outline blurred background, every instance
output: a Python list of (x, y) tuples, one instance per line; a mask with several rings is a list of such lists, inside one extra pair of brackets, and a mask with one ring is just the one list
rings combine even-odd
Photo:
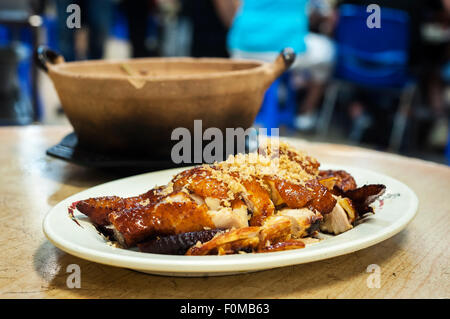
[[(297, 59), (292, 68), (275, 82), (268, 90), (254, 125), (265, 127), (279, 127), (281, 135), (296, 136), (310, 140), (362, 146), (425, 159), (441, 163), (450, 163), (449, 129), (450, 79), (450, 0), (340, 1), (330, 0), (92, 0), (0, 0), (0, 125), (60, 124), (68, 123), (55, 91), (48, 77), (36, 67), (32, 54), (38, 45), (45, 44), (65, 57), (66, 61), (90, 59), (117, 59), (133, 57), (183, 56), (202, 57), (220, 57), (272, 61), (281, 49), (288, 46), (296, 51)], [(72, 3), (80, 7), (80, 28), (68, 28), (67, 19), (75, 11), (67, 10)], [(377, 21), (377, 9), (368, 5), (376, 3), (381, 10)], [(366, 23), (366, 28), (356, 27)]]

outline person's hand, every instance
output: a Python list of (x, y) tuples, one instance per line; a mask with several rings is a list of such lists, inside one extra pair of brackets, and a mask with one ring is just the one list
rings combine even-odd
[(442, 4), (446, 12), (447, 16), (450, 16), (450, 0), (441, 0), (442, 2)]
[(233, 20), (238, 8), (239, 8), (240, 2), (239, 0), (214, 0), (213, 2), (215, 6), (216, 11), (223, 24), (228, 28), (231, 27)]

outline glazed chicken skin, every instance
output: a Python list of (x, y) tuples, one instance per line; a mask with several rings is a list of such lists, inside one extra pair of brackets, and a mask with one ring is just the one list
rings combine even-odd
[[(367, 203), (354, 204), (345, 196), (346, 192), (356, 191), (356, 182), (353, 187), (351, 175), (342, 171), (319, 171), (319, 163), (313, 158), (283, 143), (272, 145), (270, 140), (256, 153), (234, 155), (223, 162), (200, 166), (185, 170), (175, 176), (167, 185), (157, 187), (139, 196), (124, 198), (113, 196), (87, 199), (76, 203), (76, 208), (98, 226), (105, 227), (113, 233), (113, 237), (122, 247), (143, 246), (145, 242), (159, 237), (196, 232), (212, 229), (221, 229), (212, 239), (204, 243), (200, 241), (186, 252), (190, 255), (227, 254), (242, 252), (266, 252), (302, 248), (304, 244), (303, 237), (312, 235), (320, 226), (323, 231), (338, 233), (349, 229), (358, 216), (357, 210), (368, 207)], [(371, 194), (376, 195), (373, 188)], [(334, 218), (327, 218), (328, 214)]]
[(87, 199), (77, 202), (75, 206), (78, 210), (90, 218), (93, 223), (99, 226), (105, 226), (110, 224), (109, 219), (109, 214), (113, 212), (140, 206), (148, 202), (153, 202), (159, 199), (162, 187), (158, 187), (140, 195), (132, 197), (124, 198), (116, 196), (107, 196)]
[(161, 236), (202, 230), (207, 227), (210, 228), (216, 228), (207, 212), (208, 208), (204, 205), (199, 205), (194, 201), (185, 192), (174, 192), (159, 201), (153, 202), (147, 205), (125, 210), (112, 212), (109, 216), (109, 220), (112, 226), (117, 240), (124, 246), (132, 246), (151, 236)]
[[(212, 168), (198, 167), (182, 172), (173, 179), (173, 186), (176, 191), (184, 188), (188, 190), (190, 194), (196, 198), (201, 202), (205, 202), (211, 210), (216, 210), (227, 207), (227, 201), (231, 198), (233, 202), (237, 200), (241, 203), (245, 203), (246, 207), (253, 213), (248, 223), (253, 226), (259, 226), (263, 223), (264, 219), (274, 213), (275, 207), (270, 197), (270, 193), (257, 182), (255, 178), (251, 178), (247, 180), (240, 180), (239, 176), (236, 172), (230, 173), (229, 179), (237, 189), (236, 192), (240, 194), (235, 198), (234, 194), (230, 195), (230, 186), (216, 178), (214, 173), (220, 173), (220, 168), (214, 165)], [(246, 225), (242, 223), (241, 227)]]

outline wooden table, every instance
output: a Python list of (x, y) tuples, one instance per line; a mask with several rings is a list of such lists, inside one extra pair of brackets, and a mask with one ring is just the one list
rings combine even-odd
[[(62, 252), (47, 241), (43, 234), (41, 225), (45, 213), (61, 200), (86, 188), (121, 177), (119, 174), (80, 167), (45, 155), (46, 148), (58, 142), (71, 129), (67, 126), (51, 127), (32, 126), (20, 128), (0, 128), (0, 195), (0, 298), (7, 298), (437, 298), (450, 297), (449, 241), (450, 219), (450, 168), (428, 162), (353, 147), (308, 143), (297, 139), (296, 144), (317, 157), (320, 161), (346, 164), (366, 168), (387, 174), (409, 185), (417, 194), (420, 202), (418, 215), (405, 230), (384, 242), (357, 252), (323, 261), (248, 274), (233, 276), (202, 278), (183, 278), (154, 276), (86, 261)], [(78, 264), (81, 269), (81, 288), (69, 289), (66, 284), (68, 274), (66, 270), (69, 264)], [(366, 270), (371, 263), (381, 266), (381, 288), (368, 288), (367, 279), (370, 274)]]

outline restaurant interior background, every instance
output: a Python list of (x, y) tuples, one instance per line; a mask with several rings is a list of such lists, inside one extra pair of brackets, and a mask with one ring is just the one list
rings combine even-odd
[[(308, 140), (358, 145), (381, 150), (386, 150), (442, 163), (450, 163), (449, 131), (450, 77), (450, 0), (423, 1), (408, 0), (382, 1), (361, 1), (303, 0), (309, 4), (306, 12), (298, 12), (300, 22), (308, 24), (309, 33), (300, 35), (305, 45), (295, 65), (269, 88), (255, 124), (267, 127), (280, 127), (280, 134), (304, 138)], [(0, 0), (0, 125), (65, 124), (67, 120), (52, 84), (47, 75), (36, 67), (32, 54), (39, 44), (44, 44), (63, 55), (67, 61), (89, 59), (115, 59), (133, 57), (177, 56), (246, 58), (246, 54), (232, 46), (242, 38), (234, 24), (235, 7), (239, 11), (239, 2), (232, 0), (99, 0), (92, 1), (62, 0)], [(369, 43), (364, 40), (370, 28), (352, 29), (352, 19), (367, 19), (367, 5), (377, 3), (381, 8), (381, 28), (385, 28), (382, 41)], [(81, 28), (67, 28), (68, 6), (73, 3), (78, 4), (81, 9)], [(261, 47), (272, 40), (268, 38), (272, 33), (269, 25), (243, 37), (251, 42), (261, 42)], [(278, 16), (273, 19), (283, 24), (283, 18)]]

